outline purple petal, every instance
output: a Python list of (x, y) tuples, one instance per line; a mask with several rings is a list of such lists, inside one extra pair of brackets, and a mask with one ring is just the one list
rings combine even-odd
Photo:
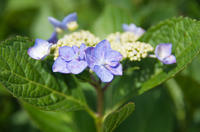
[(142, 36), (145, 32), (145, 30), (139, 27), (135, 29), (134, 34), (138, 36)]
[(103, 82), (111, 82), (113, 80), (113, 76), (110, 71), (108, 71), (105, 67), (96, 65), (94, 67), (94, 71), (101, 80)]
[(90, 48), (87, 48), (85, 52), (86, 52), (86, 60), (90, 68), (93, 70), (94, 67), (97, 63), (97, 61), (94, 55), (94, 49), (96, 48), (92, 47), (88, 47)]
[(66, 29), (67, 27), (67, 25), (66, 27), (67, 23), (75, 21), (77, 21), (77, 13), (72, 13), (70, 14), (63, 19), (62, 24), (63, 28)]
[(106, 65), (106, 68), (114, 75), (122, 75), (123, 74), (122, 71), (123, 73), (122, 69), (122, 65), (120, 63), (117, 67), (113, 67), (108, 65)]
[(133, 23), (129, 25), (127, 24), (123, 24), (123, 30), (126, 32), (133, 32), (135, 35), (140, 36), (144, 34), (145, 30), (140, 27), (138, 27), (134, 24)]
[(162, 60), (164, 61), (161, 61), (165, 64), (172, 64), (176, 63), (176, 57), (173, 55), (171, 55), (169, 56)]
[(72, 46), (72, 50), (73, 49), (75, 54), (79, 52), (79, 48), (76, 46)]
[(62, 23), (56, 19), (52, 17), (48, 17), (49, 22), (56, 28), (56, 27), (60, 27)]
[(70, 62), (69, 62), (67, 66), (71, 73), (74, 74), (78, 74), (82, 72), (86, 67), (87, 69), (87, 62), (85, 61), (79, 61), (75, 59), (73, 60)]
[(28, 55), (32, 58), (38, 60), (44, 59), (50, 52), (50, 47), (51, 49), (52, 43), (51, 45), (48, 41), (40, 39), (36, 39), (35, 44), (34, 46), (28, 49)]
[(123, 24), (122, 27), (125, 32), (129, 31), (129, 25), (127, 24)]
[(172, 44), (168, 43), (164, 44), (160, 44), (156, 46), (155, 53), (156, 57), (161, 61), (163, 61), (163, 59), (171, 55), (172, 49)]
[(67, 62), (66, 62), (60, 57), (58, 57), (55, 61), (52, 67), (53, 72), (67, 73), (71, 73), (70, 72), (67, 68)]
[(84, 60), (86, 55), (85, 52), (85, 51), (87, 48), (85, 44), (81, 44), (79, 51), (79, 58), (82, 60)]
[(58, 39), (57, 37), (57, 33), (55, 32), (53, 32), (51, 36), (48, 40), (49, 43), (53, 43), (53, 44), (57, 43)]
[(103, 58), (104, 60), (106, 52), (110, 50), (111, 50), (110, 44), (109, 41), (105, 40), (104, 40), (100, 42), (96, 45), (94, 52), (95, 56), (98, 60), (99, 60)]
[(59, 50), (59, 56), (65, 60), (66, 61), (72, 61), (70, 60), (74, 59), (75, 55), (74, 51), (72, 47), (64, 46), (62, 47), (60, 47)]
[(121, 59), (122, 60), (123, 57), (122, 57), (121, 53), (118, 52), (113, 50), (109, 50), (111, 51), (106, 52), (105, 58), (106, 64), (113, 66), (119, 65), (118, 64)]

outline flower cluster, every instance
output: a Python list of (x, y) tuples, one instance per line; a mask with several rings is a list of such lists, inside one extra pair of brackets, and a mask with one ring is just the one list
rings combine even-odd
[(172, 44), (160, 44), (155, 47), (154, 55), (149, 55), (149, 52), (152, 52), (154, 49), (150, 44), (138, 41), (138, 39), (146, 32), (142, 28), (138, 27), (134, 24), (123, 24), (122, 27), (124, 32), (120, 33), (120, 32), (113, 33), (107, 36), (105, 40), (100, 41), (100, 39), (88, 31), (82, 30), (70, 33), (66, 35), (62, 38), (58, 40), (58, 34), (65, 30), (70, 31), (74, 31), (78, 27), (77, 20), (77, 13), (72, 13), (67, 16), (61, 21), (58, 20), (52, 17), (48, 18), (49, 22), (54, 26), (54, 31), (51, 36), (48, 40), (36, 39), (34, 46), (29, 48), (28, 51), (29, 56), (35, 59), (39, 60), (43, 59), (51, 53), (53, 53), (55, 62), (52, 67), (53, 72), (58, 72), (66, 74), (78, 74), (85, 70), (88, 67), (100, 78), (102, 82), (111, 82), (114, 76), (123, 74), (122, 66), (119, 62), (126, 58), (132, 61), (139, 61), (143, 58), (148, 57), (155, 57), (159, 60), (164, 64), (171, 64), (176, 63), (176, 57), (172, 53)]
[(153, 47), (149, 44), (137, 41), (138, 37), (133, 33), (131, 32), (127, 32), (121, 33), (117, 32), (117, 33), (110, 34), (107, 38), (107, 40), (111, 43), (111, 47), (115, 50), (119, 51), (123, 56), (124, 59), (127, 58), (131, 60), (132, 61), (139, 61), (143, 58), (147, 57), (148, 53), (153, 51)]
[(59, 55), (59, 47), (66, 46), (71, 46), (69, 47), (76, 46), (81, 47), (79, 46), (83, 43), (87, 46), (95, 46), (99, 41), (100, 43), (100, 39), (88, 31), (82, 30), (81, 31), (75, 32), (72, 33), (68, 35), (68, 34), (64, 36), (64, 37), (59, 40), (58, 41), (56, 45), (52, 45), (54, 46), (51, 48), (55, 49), (54, 54), (54, 59), (56, 59)]
[(112, 50), (108, 41), (107, 40), (103, 40), (96, 45), (96, 47), (86, 47), (86, 45), (82, 43), (79, 49), (77, 46), (68, 47), (70, 46), (64, 46), (59, 48), (59, 55), (57, 59), (55, 61), (53, 65), (53, 72), (70, 73), (74, 74), (78, 74), (82, 72), (82, 71), (89, 66), (91, 70), (95, 72), (102, 82), (108, 82), (112, 81), (114, 75), (122, 75), (122, 67), (120, 63), (122, 56), (119, 52)]

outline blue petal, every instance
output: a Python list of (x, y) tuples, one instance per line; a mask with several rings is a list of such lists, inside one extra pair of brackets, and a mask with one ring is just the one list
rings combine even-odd
[(171, 55), (169, 56), (162, 60), (164, 61), (161, 61), (165, 64), (172, 64), (176, 63), (176, 57), (173, 55)]
[(140, 36), (144, 34), (145, 30), (140, 27), (138, 27), (134, 24), (133, 23), (129, 25), (125, 24), (123, 24), (123, 30), (126, 32), (133, 32), (135, 35)]
[(75, 59), (71, 61), (70, 61), (67, 66), (71, 73), (74, 74), (78, 74), (82, 72), (86, 67), (87, 69), (87, 62), (85, 61), (79, 61)]
[(64, 46), (62, 47), (60, 47), (59, 50), (59, 56), (65, 60), (66, 61), (70, 61), (75, 58), (75, 54), (73, 48), (72, 47)]
[(107, 69), (114, 75), (122, 75), (123, 74), (122, 65), (120, 63), (118, 66), (114, 67), (107, 65), (106, 66)]
[(51, 46), (53, 45), (48, 42), (48, 41), (40, 39), (36, 39), (35, 44), (34, 46), (28, 49), (28, 55), (32, 58), (38, 60), (44, 59), (48, 54), (49, 56)]
[(87, 48), (85, 52), (86, 52), (86, 60), (90, 68), (93, 70), (94, 67), (97, 63), (97, 61), (94, 55), (94, 47), (91, 47)]
[(87, 48), (85, 44), (81, 44), (79, 51), (79, 57), (81, 60), (85, 60), (86, 55), (85, 52), (85, 51)]
[(63, 19), (62, 24), (63, 29), (66, 29), (67, 27), (67, 23), (75, 21), (77, 21), (77, 13), (72, 13), (70, 14)]
[(156, 57), (161, 61), (164, 61), (162, 60), (169, 56), (171, 55), (172, 49), (172, 44), (168, 43), (164, 44), (160, 44), (156, 46), (155, 53)]
[(111, 82), (113, 80), (113, 76), (110, 71), (108, 71), (105, 67), (96, 65), (94, 67), (94, 71), (101, 80), (103, 82)]
[(106, 53), (105, 59), (106, 63), (107, 64), (111, 66), (115, 66), (118, 65), (119, 61), (121, 61), (123, 57), (122, 57), (121, 53), (118, 52), (114, 50), (111, 50), (107, 52)]
[(52, 67), (53, 72), (67, 73), (71, 73), (70, 72), (67, 68), (67, 62), (66, 62), (60, 57), (58, 57), (55, 61)]
[(56, 28), (59, 27), (61, 27), (62, 23), (56, 19), (52, 17), (48, 17), (49, 22)]
[(109, 41), (105, 40), (104, 40), (100, 42), (96, 45), (96, 46), (94, 50), (95, 57), (99, 60), (102, 59), (106, 58), (105, 57), (106, 52), (110, 51), (111, 49)]
[(139, 27), (135, 29), (133, 33), (138, 36), (142, 36), (145, 32), (145, 30)]
[(48, 40), (49, 43), (53, 43), (53, 44), (57, 43), (58, 39), (57, 37), (57, 33), (55, 32), (53, 32), (51, 36)]
[(129, 25), (127, 24), (123, 24), (122, 27), (125, 32), (129, 31)]
[(72, 50), (73, 49), (75, 54), (78, 54), (79, 50), (80, 49), (76, 46), (72, 46)]

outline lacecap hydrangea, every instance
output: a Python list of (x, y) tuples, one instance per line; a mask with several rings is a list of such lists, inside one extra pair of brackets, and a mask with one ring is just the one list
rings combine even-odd
[[(79, 74), (88, 68), (93, 72), (96, 73), (97, 77), (103, 82), (111, 82), (115, 76), (123, 76), (123, 66), (121, 62), (126, 59), (133, 62), (136, 61), (140, 61), (144, 58), (148, 57), (152, 57), (156, 58), (164, 64), (171, 64), (176, 63), (176, 57), (172, 53), (172, 43), (159, 44), (154, 48), (150, 44), (138, 41), (138, 40), (146, 31), (140, 27), (137, 27), (134, 23), (128, 24), (123, 24), (122, 27), (125, 32), (117, 32), (109, 34), (107, 37), (101, 39), (101, 38), (91, 33), (90, 31), (84, 30), (74, 31), (78, 28), (77, 17), (77, 13), (72, 13), (63, 18), (62, 22), (52, 17), (48, 18), (49, 22), (53, 25), (54, 29), (50, 38), (46, 40), (40, 39), (36, 39), (34, 46), (30, 47), (28, 50), (28, 54), (31, 58), (39, 60), (43, 59), (51, 53), (54, 57), (54, 63), (52, 67), (52, 72), (59, 72), (65, 74)], [(58, 34), (66, 31), (66, 34), (62, 38), (58, 38)]]

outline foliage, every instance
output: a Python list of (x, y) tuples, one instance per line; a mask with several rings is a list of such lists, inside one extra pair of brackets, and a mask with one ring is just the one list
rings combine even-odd
[[(124, 23), (129, 23), (133, 22), (149, 30), (139, 40), (150, 43), (153, 47), (160, 43), (173, 43), (173, 53), (177, 58), (177, 64), (173, 65), (164, 65), (155, 59), (147, 58), (139, 62), (133, 62), (125, 61), (127, 69), (122, 77), (117, 77), (105, 93), (105, 114), (103, 118), (104, 131), (121, 131), (128, 130), (140, 132), (157, 131), (180, 131), (184, 129), (187, 131), (199, 131), (200, 121), (199, 87), (200, 83), (199, 72), (200, 30), (200, 22), (191, 18), (183, 17), (176, 17), (165, 20), (164, 19), (180, 15), (188, 15), (193, 18), (198, 18), (200, 6), (197, 0), (186, 1), (186, 0), (171, 1), (127, 0), (62, 0), (58, 2), (54, 0), (36, 2), (33, 0), (28, 1), (24, 0), (4, 0), (0, 2), (0, 16), (2, 20), (0, 23), (0, 40), (3, 40), (10, 36), (14, 36), (17, 34), (28, 36), (32, 38), (48, 38), (53, 29), (46, 19), (49, 16), (56, 16), (60, 19), (69, 12), (76, 11), (79, 15), (80, 27), (90, 30), (103, 39), (109, 33), (118, 31), (122, 31), (121, 25)], [(15, 125), (11, 120), (20, 119), (16, 121), (25, 131), (38, 131), (35, 126), (45, 132), (52, 132), (56, 131), (69, 132), (91, 132), (96, 131), (95, 124), (98, 120), (96, 117), (96, 91), (86, 82), (89, 78), (81, 78), (88, 75), (87, 71), (78, 76), (70, 75), (63, 75), (52, 72), (51, 67), (53, 63), (51, 57), (41, 61), (32, 60), (27, 54), (27, 49), (34, 44), (31, 38), (18, 37), (12, 37), (0, 43), (0, 97), (1, 101), (0, 106), (2, 108), (0, 116), (0, 131), (13, 131), (12, 128), (6, 128), (4, 125), (9, 123), (13, 128), (17, 128), (17, 123)], [(17, 98), (24, 110), (21, 110), (18, 102), (9, 95), (7, 91)], [(28, 115), (35, 125), (29, 122)], [(187, 67), (183, 72), (178, 73)], [(180, 8), (183, 4), (185, 8)], [(166, 81), (171, 78), (174, 80)], [(19, 127), (19, 131), (22, 131)]]

